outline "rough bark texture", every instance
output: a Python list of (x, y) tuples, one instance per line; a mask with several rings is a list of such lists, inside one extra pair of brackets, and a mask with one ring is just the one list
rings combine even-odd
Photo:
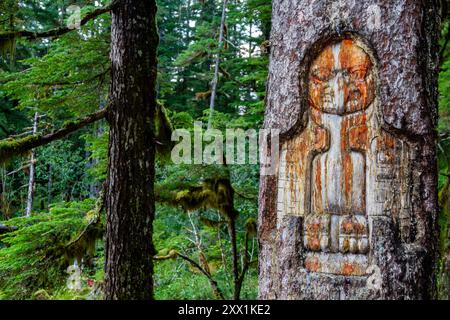
[(155, 18), (156, 10), (156, 2), (151, 0), (121, 0), (112, 11), (112, 40), (111, 49), (112, 71), (111, 77), (112, 81), (108, 119), (110, 126), (109, 164), (107, 202), (106, 258), (105, 283), (105, 299), (153, 299), (152, 275), (153, 271), (152, 258), (154, 251), (152, 240), (152, 224), (154, 217), (154, 159), (155, 153), (154, 142), (154, 117), (156, 106), (155, 89), (156, 73), (156, 50), (158, 42)]
[[(278, 0), (273, 2), (271, 53), (265, 121), (265, 127), (281, 129), (281, 144), (288, 143), (300, 135), (308, 126), (309, 67), (327, 45), (347, 38), (359, 41), (373, 60), (376, 76), (376, 114), (382, 131), (408, 145), (407, 168), (398, 168), (407, 183), (401, 183), (399, 193), (408, 195), (411, 205), (408, 209), (409, 228), (405, 231), (395, 217), (389, 214), (375, 215), (369, 218), (370, 231), (369, 235), (370, 251), (367, 256), (373, 268), (363, 275), (351, 275), (315, 272), (305, 265), (306, 251), (304, 243), (304, 217), (300, 214), (277, 215), (277, 191), (279, 184), (278, 175), (261, 177), (259, 220), (260, 259), (259, 297), (263, 299), (429, 299), (435, 297), (435, 270), (437, 227), (437, 174), (435, 140), (435, 129), (437, 118), (437, 92), (439, 13), (439, 1), (385, 0), (371, 1), (344, 0), (340, 1), (314, 0)], [(373, 281), (380, 283), (379, 290), (369, 285)], [(374, 16), (377, 7), (380, 13)]]

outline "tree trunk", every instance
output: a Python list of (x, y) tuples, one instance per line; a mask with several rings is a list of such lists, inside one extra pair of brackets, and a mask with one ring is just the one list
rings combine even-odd
[(233, 283), (234, 287), (233, 294), (233, 299), (235, 300), (239, 300), (240, 296), (239, 279), (239, 273), (238, 258), (239, 260), (237, 246), (236, 221), (236, 218), (230, 218), (228, 222), (228, 227), (230, 238), (232, 249), (232, 253), (233, 275)]
[(47, 193), (47, 210), (49, 210), (52, 201), (52, 197), (53, 179), (52, 175), (53, 173), (53, 168), (52, 164), (49, 164), (48, 167), (48, 174)]
[[(26, 217), (32, 216), (31, 215), (33, 207), (33, 203), (35, 184), (35, 171), (36, 153), (34, 148), (31, 153), (30, 161), (29, 174), (28, 192), (27, 199), (26, 214), (25, 212)], [(37, 135), (39, 116), (40, 115), (36, 112), (34, 117), (33, 126), (33, 135)]]
[(154, 159), (155, 155), (154, 140), (154, 115), (156, 106), (155, 87), (157, 70), (156, 53), (158, 41), (155, 16), (156, 12), (156, 3), (152, 0), (123, 0), (118, 2), (112, 11), (112, 32), (111, 55), (112, 65), (110, 101), (110, 109), (107, 117), (110, 125), (109, 160), (107, 200), (106, 260), (105, 273), (105, 299), (153, 299), (153, 267), (152, 258), (154, 254), (152, 239), (152, 224), (154, 217)]
[(431, 299), (436, 295), (435, 269), (437, 248), (437, 180), (436, 141), (439, 14), (439, 1), (382, 1), (357, 1), (353, 0), (331, 1), (278, 1), (273, 1), (271, 44), (271, 59), (269, 71), (265, 128), (280, 129), (280, 157), (276, 175), (261, 176), (259, 221), (260, 258), (259, 297), (263, 299)]

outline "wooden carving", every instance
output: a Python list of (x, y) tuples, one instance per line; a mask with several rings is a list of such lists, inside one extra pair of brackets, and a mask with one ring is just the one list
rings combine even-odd
[(308, 100), (309, 105), (307, 125), (302, 131), (283, 144), (278, 175), (278, 199), (277, 203), (278, 221), (285, 215), (303, 216), (303, 245), (305, 250), (304, 267), (307, 271), (341, 275), (365, 276), (371, 263), (370, 258), (371, 245), (370, 238), (372, 217), (386, 215), (393, 217), (398, 223), (406, 242), (409, 234), (410, 210), (408, 188), (401, 188), (401, 184), (407, 184), (408, 172), (402, 172), (402, 168), (408, 168), (407, 162), (411, 157), (406, 143), (383, 129), (378, 114), (378, 102), (376, 92), (376, 65), (361, 44), (352, 39), (344, 39), (328, 45), (319, 54), (310, 67)]

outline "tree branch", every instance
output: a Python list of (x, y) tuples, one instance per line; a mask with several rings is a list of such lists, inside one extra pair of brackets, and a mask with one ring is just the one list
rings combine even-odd
[(0, 224), (0, 235), (5, 234), (7, 233), (16, 231), (18, 229), (15, 227), (11, 227)]
[(90, 124), (105, 118), (107, 112), (107, 108), (92, 114), (91, 114), (86, 117), (76, 121), (66, 123), (63, 128), (53, 133), (45, 135), (33, 135), (19, 139), (13, 140), (10, 139), (0, 140), (0, 163), (4, 162), (17, 155), (23, 154), (33, 149), (63, 138), (76, 131)]
[(49, 86), (57, 87), (70, 86), (75, 86), (85, 84), (91, 82), (98, 79), (103, 79), (111, 70), (110, 66), (100, 73), (95, 75), (90, 78), (85, 80), (75, 81), (74, 82), (66, 81), (52, 82), (42, 83), (34, 82), (36, 83), (31, 83), (26, 86), (30, 87)]
[(182, 254), (175, 250), (171, 250), (168, 255), (164, 256), (154, 256), (153, 259), (157, 261), (173, 259), (179, 257), (191, 264), (193, 267), (197, 269), (207, 277), (213, 289), (215, 295), (219, 298), (223, 300), (224, 300), (224, 298), (223, 294), (218, 286), (218, 285), (217, 281), (212, 278), (211, 274), (199, 265), (198, 263), (191, 259), (187, 256)]
[(10, 131), (5, 126), (0, 123), (0, 129), (7, 135), (11, 134), (10, 133)]
[[(40, 32), (35, 32), (27, 30), (15, 31), (0, 32), (0, 41), (19, 37), (28, 39), (29, 40), (34, 40), (39, 38), (43, 38), (56, 37), (60, 36), (75, 30), (75, 29), (67, 27), (62, 27)], [(95, 18), (104, 13), (111, 11), (117, 3), (119, 1), (115, 0), (108, 5), (104, 7), (100, 8), (88, 13), (80, 22), (80, 26), (84, 25), (91, 20), (95, 19)]]
[(212, 287), (215, 295), (219, 298), (223, 300), (224, 300), (224, 298), (223, 294), (218, 286), (218, 285), (217, 281), (213, 279), (211, 275), (206, 271), (197, 263), (193, 260), (186, 256), (179, 253), (176, 255), (188, 262), (204, 274), (208, 279), (209, 280)]

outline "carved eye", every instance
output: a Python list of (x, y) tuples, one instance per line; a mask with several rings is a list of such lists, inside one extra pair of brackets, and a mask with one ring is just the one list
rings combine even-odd
[(321, 83), (329, 80), (330, 78), (330, 71), (322, 68), (313, 68), (311, 72), (311, 80), (312, 80), (317, 83)]
[(350, 69), (350, 73), (352, 78), (358, 80), (362, 80), (365, 78), (367, 69), (361, 66), (358, 66)]

